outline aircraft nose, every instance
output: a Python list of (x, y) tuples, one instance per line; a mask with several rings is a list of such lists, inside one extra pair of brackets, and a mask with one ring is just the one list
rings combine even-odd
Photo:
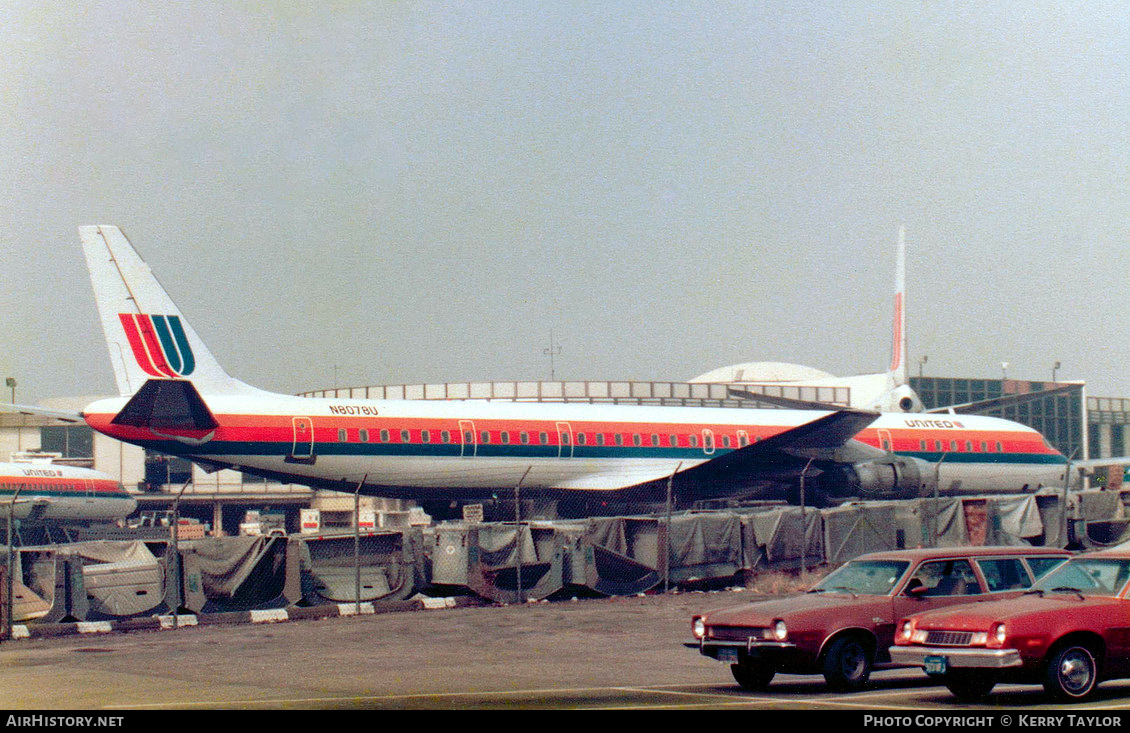
[(123, 517), (131, 515), (136, 509), (138, 505), (136, 498), (129, 494), (120, 483), (119, 486), (124, 497), (123, 500), (123, 506), (125, 509)]

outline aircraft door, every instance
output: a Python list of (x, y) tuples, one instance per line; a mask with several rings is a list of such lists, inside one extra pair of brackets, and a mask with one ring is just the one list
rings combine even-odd
[(314, 434), (311, 417), (293, 417), (292, 421), (293, 429), (293, 445), (288, 461), (295, 462), (312, 462), (314, 458)]
[(95, 501), (95, 486), (93, 480), (89, 479), (84, 479), (85, 497), (87, 504), (93, 504)]
[(473, 421), (465, 420), (460, 420), (458, 424), (461, 435), (461, 457), (467, 458), (474, 457), (477, 453), (477, 440)]
[(891, 434), (889, 430), (885, 429), (880, 429), (878, 432), (881, 449), (888, 452), (892, 451), (893, 445)]
[(702, 429), (703, 449), (704, 453), (708, 455), (713, 454), (715, 450), (714, 437), (712, 430), (708, 429)]
[(556, 427), (558, 434), (558, 441), (559, 449), (558, 458), (572, 458), (574, 454), (574, 437), (570, 422), (557, 422)]

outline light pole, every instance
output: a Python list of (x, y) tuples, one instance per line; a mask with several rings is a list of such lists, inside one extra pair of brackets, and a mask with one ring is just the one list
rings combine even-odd
[(367, 480), (368, 473), (364, 475), (354, 492), (354, 569), (355, 593), (354, 614), (360, 617), (360, 594), (361, 582), (360, 559), (360, 518), (359, 514), (360, 508), (359, 493)]
[(1061, 362), (1057, 361), (1053, 364), (1051, 378), (1052, 383), (1056, 383), (1056, 373), (1061, 367)]
[(555, 375), (554, 356), (562, 353), (560, 345), (555, 342), (553, 330), (550, 330), (550, 345), (547, 349), (543, 349), (543, 354), (547, 354), (550, 358), (551, 372), (551, 381), (555, 381)]
[(11, 392), (11, 403), (15, 405), (15, 389), (17, 385), (16, 379), (12, 377), (8, 377), (6, 380), (6, 386), (10, 388)]
[(938, 507), (941, 463), (946, 459), (947, 452), (943, 452), (935, 466), (935, 470), (933, 490), (932, 526), (932, 547), (936, 547), (938, 543), (938, 534), (939, 530), (938, 521)]
[(918, 376), (921, 378), (923, 375), (923, 368), (924, 364), (928, 362), (928, 355), (922, 355), (918, 360), (919, 368), (919, 372)]
[(808, 470), (815, 458), (810, 458), (806, 464), (800, 475), (800, 483), (799, 487), (800, 499), (801, 531), (800, 530), (801, 552), (800, 559), (801, 563), (800, 574), (800, 578), (803, 580), (806, 574), (806, 552), (807, 538), (806, 515), (805, 478)]
[(522, 578), (522, 564), (523, 532), (520, 491), (522, 485), (532, 468), (530, 465), (526, 470), (514, 489), (516, 535), (515, 536), (517, 600), (519, 604), (523, 603)]
[(1070, 455), (1067, 460), (1065, 468), (1064, 485), (1062, 493), (1062, 502), (1061, 506), (1063, 519), (1061, 525), (1063, 533), (1061, 539), (1065, 548), (1069, 544), (1070, 527), (1068, 513), (1068, 497), (1070, 488), (1072, 465), (1078, 449), (1077, 447)]
[(1002, 374), (1002, 381), (1007, 380), (1007, 371), (1009, 366), (1009, 362), (1001, 362)]
[(183, 602), (182, 593), (182, 572), (181, 559), (179, 553), (179, 504), (183, 494), (187, 487), (192, 481), (191, 475), (182, 486), (172, 504), (172, 521), (170, 529), (173, 549), (172, 559), (173, 592), (172, 624), (175, 629), (179, 627), (179, 610)]
[(667, 485), (666, 508), (666, 529), (664, 535), (664, 593), (669, 592), (670, 562), (670, 542), (673, 496), (673, 480), (681, 468), (682, 462), (679, 462), (676, 468), (668, 478)]

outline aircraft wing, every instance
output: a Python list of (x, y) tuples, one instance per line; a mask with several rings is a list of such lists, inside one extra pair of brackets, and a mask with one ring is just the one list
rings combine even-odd
[(19, 414), (43, 416), (70, 422), (83, 422), (83, 417), (80, 411), (76, 411), (58, 410), (36, 406), (22, 405), (10, 403), (0, 403), (0, 411)]
[(843, 409), (693, 467), (679, 473), (680, 478), (708, 481), (725, 481), (740, 478), (746, 480), (776, 473), (793, 473), (810, 460), (853, 462), (875, 459), (886, 455), (884, 451), (852, 441), (855, 436), (879, 417), (879, 413), (854, 409)]

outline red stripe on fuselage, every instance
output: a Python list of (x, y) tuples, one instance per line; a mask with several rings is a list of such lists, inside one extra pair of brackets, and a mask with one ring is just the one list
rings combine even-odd
[[(726, 450), (722, 438), (729, 436), (732, 448), (740, 447), (738, 432), (746, 433), (750, 443), (793, 429), (796, 425), (772, 425), (768, 426), (700, 423), (616, 423), (572, 420), (521, 420), (498, 418), (350, 417), (308, 416), (314, 425), (314, 443), (340, 443), (339, 430), (346, 430), (346, 442), (360, 442), (359, 429), (369, 430), (369, 443), (385, 442), (402, 445), (401, 430), (409, 430), (409, 444), (422, 444), (421, 431), (430, 430), (430, 444), (442, 444), (442, 432), (447, 431), (452, 445), (463, 443), (462, 430), (467, 423), (474, 424), (474, 443), (481, 444), (482, 431), (490, 433), (490, 444), (501, 444), (500, 432), (509, 432), (509, 445), (520, 445), (520, 433), (528, 432), (531, 444), (560, 446), (558, 424), (569, 424), (572, 445), (579, 446), (577, 434), (587, 434), (586, 446), (596, 446), (595, 435), (604, 434), (607, 446), (615, 445), (614, 435), (623, 435), (623, 447), (634, 447), (634, 435), (641, 435), (640, 447), (671, 447), (669, 435), (679, 435), (678, 447), (687, 447), (690, 436), (697, 437), (697, 448), (703, 448), (703, 431), (711, 431), (715, 449)], [(898, 452), (943, 452), (1058, 455), (1037, 431), (975, 430), (968, 428), (868, 427), (855, 436), (856, 440), (874, 447), (885, 448), (881, 440), (889, 435), (891, 450)], [(292, 416), (233, 415), (215, 415), (220, 424), (213, 439), (220, 442), (250, 442), (292, 444), (294, 438)], [(88, 423), (97, 430), (126, 441), (150, 441), (164, 438), (144, 428), (110, 424), (113, 415), (87, 415)], [(377, 441), (381, 429), (389, 431), (389, 441)], [(651, 444), (651, 434), (659, 435), (659, 446)], [(540, 443), (541, 432), (547, 433), (547, 443)], [(199, 452), (207, 454), (206, 442)], [(981, 451), (980, 442), (986, 443), (986, 449)], [(943, 442), (939, 450), (936, 441)]]
[(91, 492), (101, 498), (125, 498), (130, 495), (115, 481), (103, 479), (86, 479), (74, 477), (44, 477), (13, 475), (0, 475), (0, 490), (10, 492), (21, 486), (22, 494), (33, 494), (37, 491), (48, 491), (54, 494), (71, 494), (82, 497)]
[[(945, 452), (1019, 454), (1041, 454), (1054, 455), (1058, 452), (1048, 447), (1040, 434), (1035, 432), (1000, 431), (963, 429), (947, 430), (935, 430), (916, 428), (888, 429), (867, 428), (855, 437), (861, 442), (886, 449), (882, 444), (880, 432), (890, 433), (890, 449), (896, 452), (927, 452), (932, 453)], [(1001, 443), (1001, 451), (996, 450), (996, 443)], [(982, 442), (987, 444), (983, 451), (980, 446)], [(972, 447), (967, 449), (966, 442), (972, 443)], [(956, 447), (950, 444), (956, 440)], [(942, 447), (936, 446), (939, 440)]]

